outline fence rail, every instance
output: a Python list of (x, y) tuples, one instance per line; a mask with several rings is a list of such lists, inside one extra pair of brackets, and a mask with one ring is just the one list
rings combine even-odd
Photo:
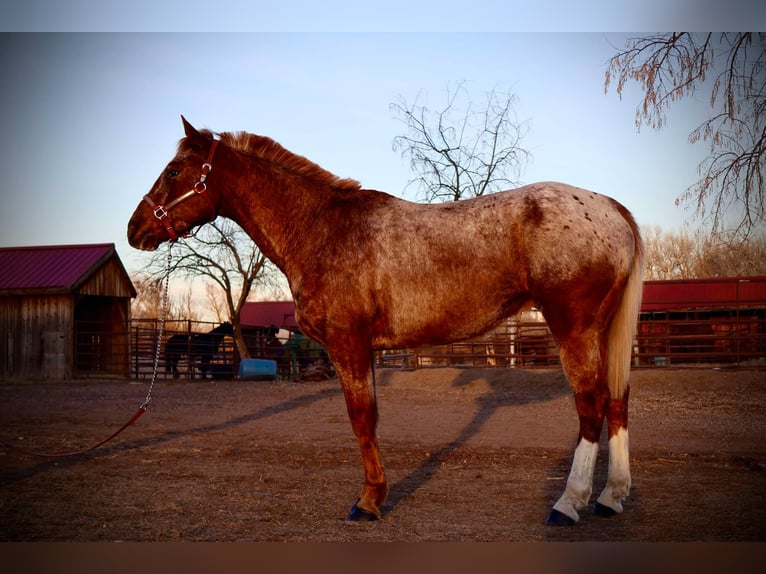
[[(712, 364), (766, 368), (766, 310), (758, 309), (729, 314), (721, 313), (700, 317), (698, 313), (683, 317), (664, 317), (642, 316), (634, 343), (632, 361), (635, 368), (647, 368), (677, 366), (692, 367), (708, 367)], [(382, 351), (375, 354), (375, 365), (380, 368), (412, 369), (449, 366), (458, 367), (537, 368), (560, 365), (557, 345), (545, 323), (510, 319), (495, 331), (477, 339), (445, 345)], [(292, 379), (307, 365), (327, 359), (322, 349), (307, 340), (272, 336), (256, 330), (246, 333), (247, 344), (252, 356), (277, 360), (279, 378)], [(158, 321), (132, 320), (129, 340), (131, 377), (140, 379), (151, 377), (159, 325)], [(211, 360), (209, 376), (217, 378), (233, 378), (237, 374), (240, 360), (233, 338), (226, 336)], [(172, 335), (210, 332), (216, 324), (190, 321), (169, 321), (164, 328), (163, 346)], [(179, 362), (179, 375), (184, 378), (200, 378), (199, 370), (184, 357)], [(158, 374), (160, 378), (173, 378), (173, 372), (166, 370), (163, 349)], [(115, 344), (124, 345), (118, 337)]]
[[(167, 321), (163, 333), (157, 375), (161, 379), (177, 377), (171, 366), (175, 358), (168, 361), (167, 352), (168, 341), (172, 337), (180, 336), (180, 346), (176, 346), (178, 377), (185, 379), (209, 378), (230, 379), (238, 375), (241, 358), (233, 338), (226, 335), (212, 351), (210, 363), (203, 372), (199, 360), (199, 349), (195, 352), (192, 336), (210, 333), (217, 323), (185, 321)], [(277, 363), (277, 374), (280, 379), (295, 379), (308, 367), (320, 362), (327, 363), (326, 353), (318, 344), (298, 334), (286, 333), (281, 336), (272, 333), (270, 329), (255, 329), (245, 328), (243, 334), (247, 348), (252, 357), (273, 360)], [(152, 377), (159, 327), (159, 320), (133, 320), (131, 326), (131, 376), (139, 380)]]
[[(198, 361), (195, 363), (191, 336), (210, 332), (218, 323), (184, 320), (168, 320), (164, 326), (157, 373), (158, 378), (174, 378), (175, 374), (167, 355), (167, 343), (171, 337), (181, 336), (177, 366), (179, 377), (186, 379), (200, 378), (201, 374)], [(138, 379), (150, 378), (153, 373), (157, 341), (160, 325), (158, 320), (141, 320), (131, 321), (131, 377)], [(239, 363), (234, 343), (231, 337), (225, 337), (213, 352), (208, 375), (217, 378), (234, 378)]]
[[(669, 366), (706, 367), (712, 364), (757, 367), (766, 367), (766, 311), (744, 315), (720, 316), (698, 319), (679, 319), (675, 318), (653, 319), (642, 318), (634, 343), (632, 361), (634, 367), (665, 367)], [(560, 365), (557, 344), (545, 323), (519, 322), (511, 320), (503, 331), (472, 341), (441, 346), (401, 349), (377, 353), (376, 362), (377, 367), (400, 368), (424, 368), (441, 366), (533, 368)]]
[(674, 319), (644, 320), (640, 322), (634, 354), (634, 365), (639, 366), (650, 366), (726, 364), (747, 364), (756, 366), (760, 363), (766, 362), (766, 319), (762, 316), (752, 315), (743, 317), (719, 317), (704, 319)]

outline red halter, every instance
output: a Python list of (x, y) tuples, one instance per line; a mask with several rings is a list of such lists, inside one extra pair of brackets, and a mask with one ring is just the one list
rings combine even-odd
[[(152, 207), (154, 215), (167, 232), (171, 241), (176, 241), (179, 237), (174, 228), (170, 220), (169, 213), (170, 209), (193, 195), (201, 195), (209, 204), (214, 220), (217, 214), (215, 206), (206, 191), (206, 179), (212, 168), (212, 162), (219, 140), (213, 139), (209, 153), (206, 162), (202, 164), (202, 170), (199, 180), (194, 184), (193, 188), (164, 206), (154, 203), (148, 194), (144, 196), (144, 200)], [(189, 237), (193, 234), (188, 233), (180, 236), (184, 238)]]

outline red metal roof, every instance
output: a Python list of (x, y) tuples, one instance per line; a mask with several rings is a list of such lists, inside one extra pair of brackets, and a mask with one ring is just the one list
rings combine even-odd
[(89, 276), (91, 272), (115, 253), (115, 244), (89, 244), (81, 245), (44, 246), (0, 248), (0, 291), (67, 292), (72, 290)]
[(644, 281), (641, 312), (660, 311), (673, 309), (699, 309), (759, 307), (766, 308), (766, 276), (757, 276), (753, 277), (737, 277), (657, 281)]
[(270, 302), (246, 302), (242, 307), (240, 313), (240, 319), (242, 326), (259, 327), (271, 327), (288, 328), (293, 329), (298, 327), (295, 318), (295, 307), (293, 301), (272, 301)]

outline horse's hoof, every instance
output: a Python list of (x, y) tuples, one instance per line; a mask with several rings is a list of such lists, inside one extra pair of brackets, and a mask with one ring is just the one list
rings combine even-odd
[(365, 509), (359, 507), (358, 504), (359, 500), (357, 500), (352, 507), (349, 513), (346, 518), (347, 521), (364, 522), (369, 522), (378, 520), (378, 516), (374, 513)]
[(555, 509), (552, 509), (546, 521), (546, 525), (559, 526), (572, 526), (576, 524), (575, 520), (561, 512)]
[(593, 515), (601, 517), (611, 517), (616, 515), (617, 513), (615, 510), (608, 506), (596, 502), (594, 506), (592, 511)]

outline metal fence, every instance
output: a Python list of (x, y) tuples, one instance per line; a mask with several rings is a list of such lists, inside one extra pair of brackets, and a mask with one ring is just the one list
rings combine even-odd
[[(210, 333), (218, 323), (183, 320), (179, 321), (167, 321), (162, 336), (157, 375), (160, 379), (170, 378), (191, 379), (209, 378), (230, 379), (238, 375), (241, 358), (232, 336), (224, 336), (211, 352), (208, 364), (202, 365), (199, 349), (195, 349), (195, 336)], [(277, 364), (277, 378), (289, 380), (298, 378), (306, 369), (319, 363), (329, 364), (326, 353), (322, 347), (300, 334), (284, 330), (276, 332), (272, 329), (245, 328), (243, 335), (248, 351), (253, 358), (274, 360)], [(159, 320), (132, 320), (131, 325), (130, 348), (131, 376), (138, 380), (152, 377), (159, 327)], [(176, 342), (170, 353), (168, 347), (171, 339)]]
[[(670, 367), (708, 367), (712, 365), (739, 366), (766, 368), (766, 309), (654, 314), (646, 313), (641, 315), (633, 351), (633, 366), (639, 368)], [(448, 366), (457, 367), (538, 368), (560, 365), (558, 347), (546, 324), (540, 321), (514, 318), (507, 321), (494, 331), (476, 339), (444, 345), (382, 351), (375, 353), (376, 367), (411, 369)], [(277, 362), (279, 379), (296, 379), (308, 366), (328, 362), (324, 348), (298, 334), (283, 331), (276, 335), (265, 330), (250, 329), (245, 332), (246, 343), (252, 357), (272, 359)], [(130, 376), (143, 380), (152, 374), (159, 322), (152, 320), (132, 320), (129, 340)], [(225, 336), (213, 354), (205, 376), (222, 379), (237, 377), (240, 359), (233, 337)], [(159, 378), (172, 378), (175, 374), (166, 360), (166, 345), (171, 336), (181, 335), (183, 340), (189, 340), (188, 336), (211, 331), (217, 324), (191, 321), (168, 321), (165, 328), (158, 372)], [(202, 371), (188, 348), (178, 359), (178, 377), (185, 379), (201, 378)], [(79, 355), (91, 363), (102, 360), (104, 346), (94, 347), (90, 342), (96, 334), (77, 339), (85, 342)], [(112, 337), (112, 341), (124, 349), (125, 339)], [(97, 357), (87, 354), (97, 347), (102, 354)], [(107, 357), (119, 354), (118, 350), (108, 352)]]
[[(186, 320), (168, 320), (164, 326), (157, 373), (158, 378), (175, 378), (174, 363), (177, 369), (179, 378), (188, 379), (200, 378), (202, 374), (192, 351), (192, 336), (210, 331), (218, 324)], [(131, 323), (131, 377), (138, 379), (150, 378), (152, 376), (160, 324), (159, 320), (149, 319), (133, 319)], [(239, 363), (235, 359), (235, 349), (231, 337), (225, 337), (213, 354), (208, 376), (212, 375), (218, 378), (233, 378)], [(168, 343), (173, 337), (180, 338), (180, 347), (177, 354), (177, 362), (173, 361), (167, 350)]]
[(489, 334), (472, 340), (444, 345), (413, 348), (379, 352), (376, 356), (376, 366), (386, 368), (421, 368), (451, 366), (456, 367), (484, 367), (529, 368), (551, 366), (560, 364), (557, 346), (545, 322), (515, 320), (511, 319)]
[(766, 366), (766, 317), (764, 312), (749, 311), (743, 314), (722, 314), (700, 317), (700, 313), (691, 313), (684, 317), (645, 318), (640, 321), (634, 353), (634, 366), (707, 365), (714, 364), (733, 365)]
[[(759, 367), (766, 368), (766, 310), (757, 309), (730, 313), (726, 311), (682, 313), (659, 318), (646, 314), (640, 319), (632, 357), (633, 367), (707, 367), (714, 365)], [(496, 367), (525, 368), (546, 367), (560, 364), (558, 348), (552, 335), (544, 322), (526, 322), (510, 319), (501, 329), (486, 336), (469, 341), (447, 345), (383, 351), (376, 355), (377, 367), (404, 368), (409, 369), (450, 366), (459, 367)]]

